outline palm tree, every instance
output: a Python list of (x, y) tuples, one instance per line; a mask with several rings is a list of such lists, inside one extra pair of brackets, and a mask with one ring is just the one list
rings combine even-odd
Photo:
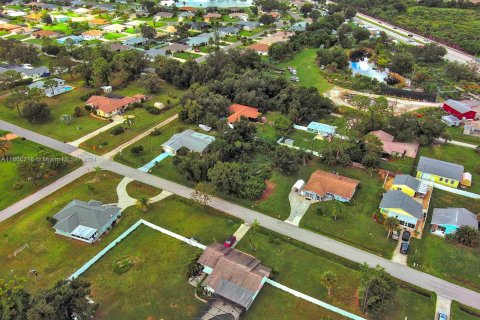
[(327, 288), (328, 292), (328, 295), (331, 295), (331, 289), (335, 287), (337, 283), (337, 277), (335, 273), (331, 271), (326, 271), (322, 274), (321, 278), (321, 282), (323, 286)]
[(137, 199), (136, 204), (136, 206), (140, 209), (145, 212), (148, 210), (150, 203), (150, 198), (144, 195), (142, 195)]
[(123, 124), (126, 124), (129, 128), (130, 130), (131, 128), (131, 127), (134, 123), (134, 118), (131, 116), (124, 116), (124, 120)]
[(387, 217), (384, 221), (383, 226), (384, 224), (385, 229), (388, 231), (387, 238), (390, 236), (391, 232), (399, 228), (399, 221), (397, 218), (393, 217)]
[(95, 180), (98, 181), (100, 180), (100, 173), (102, 170), (103, 169), (99, 166), (94, 166), (96, 167), (93, 167), (95, 174)]
[(255, 233), (257, 233), (255, 232), (259, 229), (260, 225), (259, 221), (256, 219), (252, 222), (251, 226), (252, 232)]
[(342, 209), (339, 203), (335, 200), (334, 201), (334, 205), (331, 212), (333, 220), (336, 221), (337, 221), (338, 217), (341, 216), (342, 212)]

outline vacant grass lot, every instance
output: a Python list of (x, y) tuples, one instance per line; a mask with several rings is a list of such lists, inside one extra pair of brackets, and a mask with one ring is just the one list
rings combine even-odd
[[(32, 182), (22, 182), (17, 176), (17, 162), (0, 161), (0, 189), (2, 190), (2, 194), (0, 197), (0, 210), (1, 210), (16, 202), (46, 185), (47, 185), (60, 177), (78, 167), (81, 164), (72, 161), (67, 169), (54, 176), (43, 179), (37, 182), (37, 186), (34, 186)], [(65, 155), (30, 141), (19, 138), (11, 140), (11, 147), (7, 153), (7, 156), (12, 157), (36, 157), (39, 151), (45, 152), (52, 157), (64, 157)], [(17, 182), (21, 182), (24, 186), (19, 190), (14, 190), (13, 187)]]
[[(357, 289), (360, 283), (360, 275), (358, 271), (323, 256), (321, 252), (305, 245), (297, 246), (294, 242), (290, 243), (277, 238), (275, 234), (268, 235), (262, 230), (256, 233), (251, 231), (238, 243), (237, 248), (253, 255), (260, 259), (263, 264), (275, 270), (275, 280), (287, 286), (356, 314), (362, 315), (358, 308), (357, 299)], [(321, 319), (330, 315), (334, 320), (343, 318), (326, 310), (296, 299), (287, 296), (283, 293), (266, 285), (265, 289), (260, 294), (258, 300), (254, 304), (251, 311), (247, 315), (247, 319), (296, 319), (297, 311), (304, 316), (297, 319)], [(435, 304), (432, 299), (399, 288), (396, 300), (392, 310), (384, 319), (425, 319), (433, 317)], [(338, 280), (337, 288), (332, 289), (332, 295), (328, 296), (327, 289), (321, 285), (321, 274), (326, 271), (332, 271), (336, 273)], [(268, 301), (271, 306), (263, 309), (264, 301)], [(297, 308), (305, 306), (307, 311), (300, 310)], [(315, 312), (314, 316), (311, 312)]]
[[(316, 55), (317, 49), (306, 49), (294, 55), (294, 57), (290, 60), (281, 63), (277, 66), (285, 68), (289, 66), (296, 68), (298, 74), (296, 75), (300, 78), (299, 85), (307, 87), (314, 87), (318, 89), (320, 93), (322, 93), (329, 90), (332, 86), (320, 73), (320, 69), (316, 63)], [(285, 72), (285, 77), (290, 78), (291, 76), (290, 72), (287, 69)]]
[(327, 146), (330, 142), (325, 139), (324, 140), (316, 139), (316, 134), (310, 132), (299, 130), (294, 129), (288, 134), (287, 138), (294, 140), (293, 145), (297, 147), (301, 148), (305, 150), (310, 150), (318, 152), (321, 154), (322, 152)]
[(81, 86), (81, 82), (76, 82), (72, 83), (68, 82), (69, 77), (67, 77), (67, 82), (76, 88), (66, 93), (50, 98), (43, 99), (51, 109), (51, 120), (45, 123), (39, 124), (31, 124), (25, 119), (19, 117), (17, 110), (8, 110), (4, 105), (4, 100), (0, 100), (0, 106), (3, 110), (0, 113), (0, 119), (4, 120), (22, 127), (51, 137), (63, 141), (73, 141), (109, 123), (108, 122), (89, 116), (85, 109), (82, 117), (75, 117), (70, 125), (68, 125), (60, 121), (61, 115), (72, 115), (76, 106), (84, 107), (84, 102), (79, 98), (86, 94), (89, 90)]
[[(102, 172), (101, 181), (95, 181), (94, 173), (86, 175), (10, 219), (0, 224), (0, 235), (2, 242), (0, 249), (0, 278), (5, 278), (10, 274), (10, 270), (19, 275), (28, 276), (28, 270), (36, 269), (38, 273), (37, 280), (28, 277), (28, 287), (39, 288), (51, 285), (58, 280), (65, 278), (87, 261), (134, 223), (142, 218), (161, 226), (188, 237), (193, 236), (203, 243), (209, 244), (215, 241), (221, 241), (236, 230), (238, 223), (234, 218), (227, 218), (222, 214), (207, 207), (196, 206), (189, 200), (172, 196), (151, 206), (148, 212), (142, 212), (137, 207), (132, 207), (123, 212), (122, 221), (108, 234), (104, 235), (96, 245), (89, 245), (60, 236), (55, 235), (51, 225), (46, 219), (47, 216), (52, 216), (73, 199), (86, 200), (94, 199), (109, 203), (118, 202), (115, 190), (122, 177), (109, 172)], [(25, 244), (29, 244), (27, 248), (13, 258), (13, 252)], [(150, 190), (151, 193), (158, 193), (160, 190)], [(146, 186), (141, 187), (153, 189)]]
[(479, 155), (475, 150), (467, 148), (446, 144), (445, 145), (437, 145), (425, 147), (421, 147), (419, 154), (422, 156), (424, 156), (454, 163), (463, 165), (465, 172), (470, 172), (473, 177), (472, 186), (465, 190), (476, 193), (480, 193), (480, 175), (474, 167), (480, 163), (480, 159)]
[(107, 33), (103, 35), (104, 38), (108, 40), (114, 40), (127, 36), (127, 34), (119, 33)]
[(202, 56), (203, 55), (187, 52), (177, 52), (173, 54), (173, 56), (180, 59), (189, 60), (193, 60)]
[(420, 265), (419, 269), (439, 277), (458, 284), (469, 287), (480, 292), (480, 269), (471, 267), (480, 265), (480, 247), (475, 248), (471, 248), (459, 245), (453, 242), (446, 241), (446, 239), (433, 235), (427, 230), (432, 217), (433, 208), (462, 207), (473, 211), (473, 203), (472, 199), (435, 189), (433, 195), (427, 220), (427, 224), (421, 240), (413, 239), (411, 252), (409, 255), (408, 264), (413, 267), (414, 264)]
[[(466, 312), (460, 308), (460, 304), (455, 301), (453, 301), (451, 307), (450, 319), (455, 320), (479, 320), (480, 318), (480, 312), (479, 310), (475, 310), (471, 313)], [(472, 314), (473, 313), (477, 314), (476, 315)]]

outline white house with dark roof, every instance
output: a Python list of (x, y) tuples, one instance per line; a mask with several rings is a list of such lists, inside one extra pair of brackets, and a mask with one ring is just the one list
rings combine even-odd
[(185, 148), (192, 152), (196, 152), (201, 153), (205, 152), (206, 150), (213, 141), (215, 141), (215, 137), (194, 131), (189, 129), (177, 134), (175, 134), (167, 141), (162, 145), (164, 151), (176, 156), (177, 151), (181, 149), (181, 148)]
[(478, 229), (479, 223), (475, 214), (464, 208), (435, 208), (433, 212), (431, 224), (432, 228), (432, 234), (443, 236), (457, 232), (455, 231), (462, 226), (469, 226), (473, 228)]

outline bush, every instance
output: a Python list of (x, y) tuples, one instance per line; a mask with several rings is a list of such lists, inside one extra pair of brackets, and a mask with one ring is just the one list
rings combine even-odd
[(158, 109), (153, 107), (152, 108), (148, 108), (147, 110), (150, 114), (157, 115), (158, 115), (162, 112)]
[(139, 154), (144, 151), (144, 149), (142, 145), (138, 146), (136, 146), (131, 149), (130, 151), (134, 154)]
[[(74, 109), (73, 116), (76, 117), (81, 117), (83, 115), (83, 111), (81, 107), (77, 106)], [(89, 108), (91, 107), (89, 106), (88, 106)], [(87, 107), (86, 105), (85, 107)]]
[(47, 104), (43, 102), (37, 103), (33, 102), (35, 103), (30, 103), (25, 106), (22, 111), (22, 116), (30, 123), (41, 123), (45, 122), (50, 119), (51, 113), (50, 109)]
[(143, 104), (139, 102), (136, 102), (134, 103), (130, 105), (129, 105), (127, 109), (129, 110), (133, 110), (137, 108), (143, 108), (144, 106)]
[(125, 128), (121, 126), (118, 126), (114, 128), (110, 131), (110, 134), (115, 136), (121, 134), (125, 131)]
[(12, 186), (13, 191), (14, 190), (19, 190), (23, 188), (23, 183), (18, 182), (16, 183)]
[(157, 136), (161, 135), (161, 132), (159, 128), (155, 128), (150, 134), (150, 136)]
[(46, 217), (46, 221), (48, 221), (51, 225), (55, 225), (58, 221), (58, 220), (52, 217), (48, 216)]
[(129, 257), (125, 257), (118, 260), (113, 263), (113, 268), (114, 272), (120, 275), (125, 273), (133, 266), (133, 262), (131, 258)]
[(468, 246), (472, 247), (476, 247), (477, 246), (480, 239), (480, 232), (476, 229), (472, 227), (464, 225), (459, 228), (456, 231), (453, 235), (453, 239), (459, 243)]

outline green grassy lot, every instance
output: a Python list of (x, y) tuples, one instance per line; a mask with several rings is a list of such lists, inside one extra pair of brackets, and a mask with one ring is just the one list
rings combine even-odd
[[(332, 208), (339, 203), (335, 201), (320, 202), (311, 205), (307, 212), (301, 221), (300, 226), (339, 240), (387, 258), (391, 258), (396, 243), (390, 239), (386, 239), (387, 231), (380, 225), (374, 222), (372, 215), (378, 211), (378, 206), (380, 202), (380, 197), (379, 190), (381, 189), (383, 181), (377, 176), (370, 177), (368, 173), (364, 170), (347, 167), (347, 168), (342, 167), (330, 168), (323, 165), (317, 165), (323, 170), (331, 172), (338, 172), (340, 175), (359, 180), (360, 184), (350, 204), (340, 204), (341, 214), (337, 221), (334, 221), (331, 215)], [(316, 210), (320, 207), (325, 215), (319, 215)]]
[(128, 194), (133, 198), (137, 199), (141, 196), (146, 196), (150, 198), (155, 196), (159, 194), (161, 191), (160, 189), (154, 188), (137, 181), (132, 181), (127, 185), (126, 189)]
[(1, 31), (0, 32), (0, 36), (5, 36), (5, 35), (9, 34), (9, 31), (3, 30)]
[(459, 126), (461, 127), (449, 127), (447, 128), (447, 132), (452, 138), (452, 140), (454, 140), (472, 144), (479, 145), (480, 145), (480, 137), (476, 136), (466, 135), (463, 134), (463, 130), (464, 130), (463, 126)]
[(65, 33), (63, 34), (68, 35), (72, 33), (72, 30), (68, 24), (69, 23), (57, 23), (59, 24), (50, 25), (46, 26), (48, 25), (43, 26), (42, 30), (50, 30)]
[(201, 51), (199, 52), (206, 53), (210, 53), (216, 51), (218, 48), (215, 46), (202, 46), (197, 48)]
[(479, 320), (480, 318), (480, 311), (478, 310), (471, 310), (474, 312), (466, 312), (462, 310), (459, 303), (455, 301), (453, 301), (451, 307), (450, 319), (455, 320)]
[[(360, 281), (360, 275), (358, 271), (323, 256), (322, 252), (308, 246), (294, 242), (287, 242), (280, 238), (275, 239), (276, 235), (262, 229), (255, 233), (251, 231), (238, 243), (237, 248), (253, 255), (260, 259), (263, 264), (275, 270), (275, 280), (287, 286), (356, 314), (362, 315), (358, 308), (357, 301), (357, 291)], [(326, 310), (286, 296), (282, 293), (266, 285), (265, 289), (260, 293), (259, 297), (247, 315), (247, 319), (267, 319), (267, 314), (269, 319), (296, 319), (297, 311), (304, 315), (300, 319), (318, 319), (323, 317), (330, 316), (334, 319), (344, 319)], [(399, 288), (392, 311), (384, 318), (403, 320), (407, 317), (411, 319), (427, 319), (433, 317), (435, 304), (433, 300), (415, 293)], [(332, 271), (336, 273), (338, 280), (338, 286), (332, 290), (332, 295), (328, 296), (327, 290), (321, 285), (320, 278), (324, 271)], [(269, 301), (271, 306), (263, 310), (264, 301)], [(306, 305), (306, 312), (297, 309)], [(310, 313), (315, 311), (315, 317)]]
[(424, 156), (454, 163), (463, 165), (465, 172), (470, 172), (473, 178), (472, 182), (472, 186), (465, 190), (476, 193), (480, 193), (480, 174), (476, 171), (475, 166), (480, 163), (480, 159), (479, 155), (475, 150), (471, 149), (447, 144), (448, 145), (438, 145), (425, 147), (421, 147), (419, 152), (421, 156)]
[(27, 38), (31, 36), (28, 35), (20, 34), (14, 34), (16, 35), (12, 35), (7, 37), (8, 39), (19, 40), (19, 41)]
[(407, 263), (411, 266), (415, 265), (420, 265), (419, 269), (452, 282), (480, 291), (480, 270), (471, 267), (480, 265), (480, 247), (474, 248), (465, 247), (449, 241), (445, 239), (431, 234), (428, 229), (432, 216), (433, 208), (462, 207), (473, 211), (473, 203), (472, 199), (441, 190), (435, 189), (431, 201), (430, 208), (427, 219), (427, 224), (421, 240), (413, 239), (411, 252)]
[[(294, 55), (294, 57), (290, 60), (281, 63), (277, 66), (286, 68), (287, 66), (291, 66), (297, 69), (297, 75), (300, 79), (299, 84), (306, 87), (315, 87), (322, 93), (330, 89), (333, 86), (320, 74), (320, 69), (316, 63), (316, 55), (317, 49), (306, 49)], [(285, 77), (290, 78), (291, 74), (286, 69), (285, 73)]]
[(381, 161), (380, 164), (380, 168), (394, 172), (400, 172), (408, 174), (414, 173), (415, 175), (415, 159), (407, 157), (403, 157), (403, 158), (392, 159), (388, 161)]
[[(146, 213), (132, 206), (123, 212), (122, 219), (109, 233), (104, 235), (99, 242), (93, 245), (89, 245), (60, 236), (55, 235), (50, 223), (46, 220), (46, 216), (52, 216), (73, 199), (88, 200), (93, 199), (102, 201), (106, 203), (115, 203), (117, 199), (115, 190), (122, 177), (109, 172), (102, 172), (100, 181), (95, 181), (95, 174), (91, 173), (84, 176), (6, 221), (0, 223), (0, 234), (2, 241), (0, 248), (0, 278), (5, 278), (12, 272), (25, 277), (30, 269), (36, 269), (38, 273), (37, 279), (27, 277), (27, 285), (32, 288), (42, 288), (51, 285), (58, 280), (63, 279), (81, 266), (134, 223), (141, 218), (188, 237), (193, 236), (203, 243), (207, 244), (217, 241), (221, 241), (236, 230), (239, 224), (234, 218), (227, 217), (211, 208), (195, 205), (189, 200), (173, 196), (152, 205)], [(25, 244), (30, 245), (14, 258), (12, 253)], [(159, 261), (153, 259), (153, 263), (158, 265)], [(149, 192), (157, 192), (160, 190), (150, 190)], [(137, 292), (131, 292), (133, 297)], [(151, 250), (151, 246), (144, 246)], [(181, 270), (181, 276), (185, 271)], [(151, 188), (145, 186), (141, 188)]]
[(329, 143), (327, 140), (323, 140), (315, 139), (316, 135), (310, 132), (299, 130), (294, 129), (288, 134), (287, 138), (294, 140), (293, 145), (301, 148), (305, 150), (312, 150), (320, 153), (326, 148)]
[(128, 28), (123, 31), (130, 34), (135, 34), (137, 33), (135, 28)]
[(60, 121), (60, 117), (65, 114), (72, 115), (75, 107), (79, 106), (83, 108), (84, 104), (80, 97), (86, 94), (89, 90), (83, 87), (77, 82), (72, 83), (68, 81), (69, 77), (67, 77), (67, 83), (74, 86), (74, 89), (66, 93), (50, 98), (43, 99), (51, 109), (51, 120), (45, 123), (39, 124), (31, 124), (23, 118), (20, 118), (16, 110), (8, 110), (4, 105), (4, 101), (0, 99), (0, 106), (3, 110), (0, 113), (0, 119), (4, 120), (22, 127), (51, 137), (63, 141), (72, 141), (77, 139), (109, 123), (108, 122), (89, 116), (86, 110), (82, 117), (74, 118), (72, 123), (68, 125)]
[(127, 36), (127, 34), (119, 33), (107, 33), (103, 35), (104, 38), (108, 40), (113, 40)]
[(193, 53), (187, 52), (177, 52), (173, 54), (174, 57), (186, 60), (192, 60), (201, 57), (201, 56), (202, 55)]
[(36, 39), (30, 39), (23, 42), (29, 43), (31, 44), (42, 45), (43, 41), (43, 39), (38, 39), (34, 38)]
[[(24, 182), (18, 179), (17, 174), (17, 162), (0, 161), (0, 189), (3, 190), (3, 194), (0, 198), (0, 210), (1, 210), (50, 183), (79, 166), (80, 164), (72, 161), (67, 169), (54, 176), (48, 177), (37, 182), (37, 186), (34, 186), (32, 182)], [(64, 157), (65, 155), (30, 141), (19, 138), (11, 140), (11, 147), (7, 154), (10, 157), (33, 157), (37, 155), (39, 151), (46, 151), (51, 157)], [(24, 186), (19, 190), (15, 190), (12, 188), (17, 182), (21, 182)]]

